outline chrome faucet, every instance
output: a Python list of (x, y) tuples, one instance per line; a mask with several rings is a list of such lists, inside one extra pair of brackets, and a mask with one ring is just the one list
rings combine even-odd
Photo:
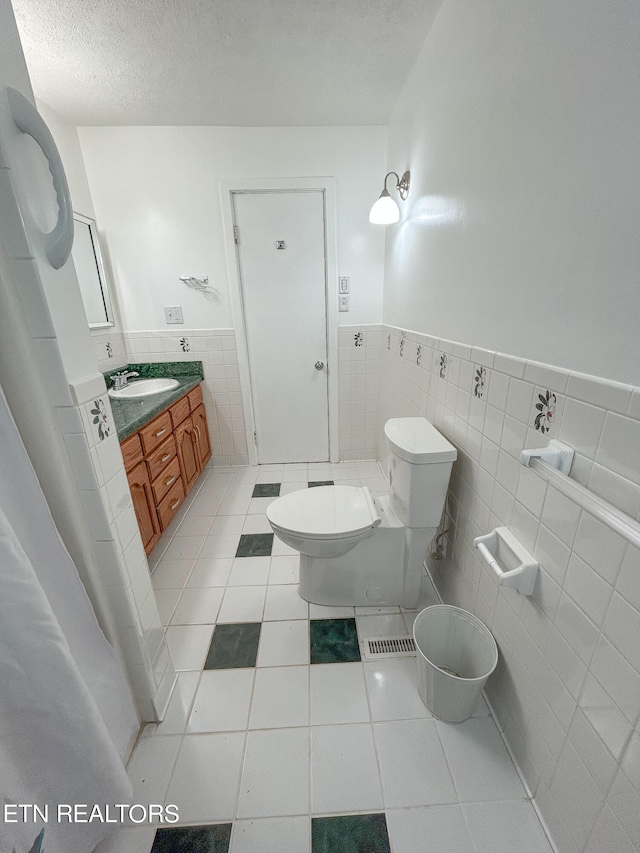
[(135, 371), (131, 371), (123, 373), (116, 374), (111, 377), (113, 384), (113, 390), (120, 390), (126, 387), (128, 383), (128, 379), (131, 377), (135, 377), (139, 376), (139, 373)]

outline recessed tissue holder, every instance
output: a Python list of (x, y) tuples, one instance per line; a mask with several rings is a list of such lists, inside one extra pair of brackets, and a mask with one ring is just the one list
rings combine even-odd
[(515, 588), (521, 595), (530, 596), (533, 592), (538, 572), (539, 564), (506, 527), (499, 527), (487, 534), (474, 539), (474, 544), (488, 565), (492, 568), (498, 579), (499, 585)]

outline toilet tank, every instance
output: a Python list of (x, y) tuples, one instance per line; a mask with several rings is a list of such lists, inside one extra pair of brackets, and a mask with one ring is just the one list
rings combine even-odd
[(385, 425), (385, 435), (388, 453), (387, 466), (392, 508), (402, 523), (411, 528), (434, 528), (439, 525), (447, 491), (452, 466), (457, 456), (456, 448), (426, 419), (422, 417), (389, 419)]

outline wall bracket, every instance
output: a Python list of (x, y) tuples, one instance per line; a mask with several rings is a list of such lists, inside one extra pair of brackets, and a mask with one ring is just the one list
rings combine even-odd
[(534, 449), (525, 450), (521, 451), (520, 460), (523, 466), (530, 467), (532, 458), (539, 458), (551, 466), (568, 475), (573, 461), (574, 451), (571, 447), (554, 439), (550, 441), (547, 447)]

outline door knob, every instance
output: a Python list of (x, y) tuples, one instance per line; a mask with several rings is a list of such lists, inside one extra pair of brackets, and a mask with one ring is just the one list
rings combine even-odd
[(322, 370), (324, 367), (324, 362), (320, 361), (317, 361), (315, 364), (315, 368), (318, 370)]

